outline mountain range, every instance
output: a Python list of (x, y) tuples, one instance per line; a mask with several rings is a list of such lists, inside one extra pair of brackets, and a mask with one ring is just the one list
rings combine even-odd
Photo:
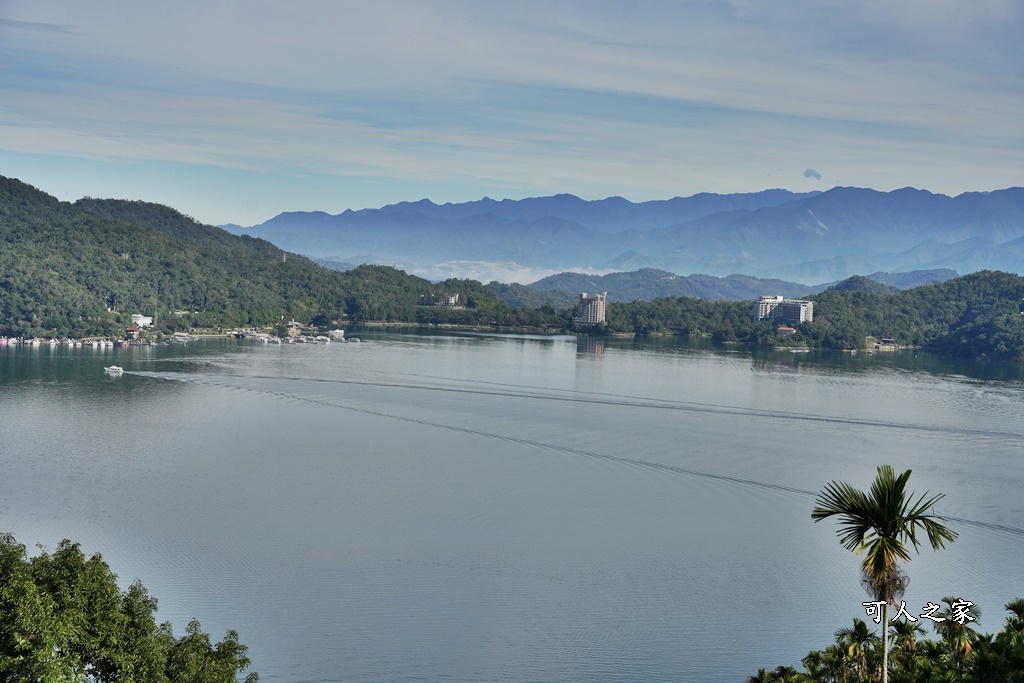
[[(753, 321), (751, 301), (722, 301), (731, 297), (748, 299), (759, 294), (809, 290), (809, 286), (748, 277), (680, 276), (651, 269), (601, 276), (566, 273), (527, 286), (452, 279), (434, 283), (384, 265), (362, 265), (347, 271), (330, 270), (268, 242), (200, 224), (170, 207), (138, 201), (85, 198), (69, 204), (17, 180), (0, 176), (0, 337), (121, 337), (135, 312), (152, 317), (156, 336), (196, 328), (279, 326), (286, 318), (322, 325), (375, 321), (413, 323), (425, 327), (460, 325), (555, 331), (574, 330), (572, 303), (578, 290), (614, 289), (617, 302), (609, 302), (605, 332), (708, 334), (720, 341), (746, 341), (762, 345), (782, 344), (772, 325)], [(1017, 360), (1024, 358), (1024, 277), (989, 270), (920, 287), (913, 284), (947, 279), (953, 272), (938, 270), (850, 277), (815, 295), (815, 324), (801, 325), (795, 343), (824, 348), (860, 348), (867, 335), (889, 338), (959, 356)], [(430, 305), (457, 293), (464, 306)]]
[(738, 273), (805, 284), (832, 282), (863, 273), (947, 269), (963, 273), (987, 269), (1024, 273), (1024, 188), (965, 193), (954, 197), (908, 188), (888, 192), (838, 186), (824, 192), (799, 194), (783, 190), (723, 195), (712, 194), (637, 203), (618, 197), (590, 202), (568, 194), (519, 200), (483, 200), (457, 204), (438, 204), (424, 200), (331, 215), (323, 212), (287, 212), (253, 227), (221, 226), (232, 232), (266, 239), (286, 250), (342, 262), (390, 264), (431, 279), (455, 276), (528, 282), (558, 272), (604, 273), (654, 268), (672, 273), (723, 276)]
[[(677, 296), (715, 300), (723, 299), (735, 301), (754, 300), (765, 294), (782, 295), (788, 298), (800, 298), (833, 288), (843, 290), (897, 291), (948, 280), (958, 276), (957, 272), (947, 269), (941, 269), (892, 274), (879, 272), (864, 276), (854, 276), (844, 281), (807, 285), (776, 279), (764, 279), (741, 275), (721, 277), (702, 275), (681, 276), (657, 269), (642, 269), (638, 271), (613, 273), (600, 276), (577, 273), (563, 273), (547, 277), (529, 285), (530, 289), (546, 292), (571, 294), (575, 300), (579, 292), (608, 292), (608, 302), (647, 301), (661, 297)], [(564, 299), (554, 299), (549, 303), (567, 305), (575, 302)]]

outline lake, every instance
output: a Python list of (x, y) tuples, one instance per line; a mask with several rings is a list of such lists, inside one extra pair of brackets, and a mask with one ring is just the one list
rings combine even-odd
[[(981, 630), (995, 632), (1005, 619), (1004, 603), (1024, 594), (1024, 367), (948, 359), (910, 351), (886, 354), (798, 353), (712, 345), (683, 339), (612, 340), (497, 335), (361, 332), (364, 343), (277, 346), (218, 339), (180, 345), (123, 349), (0, 347), (0, 527), (31, 548), (69, 538), (104, 556), (125, 586), (138, 578), (159, 601), (158, 619), (172, 621), (179, 636), (193, 617), (218, 641), (228, 628), (237, 629), (263, 681), (615, 681), (742, 681), (761, 667), (795, 664), (809, 651), (830, 645), (834, 631), (865, 617), (856, 556), (839, 545), (835, 522), (812, 523), (815, 494), (835, 478), (866, 489), (880, 464), (913, 469), (910, 489), (945, 493), (937, 509), (961, 538), (937, 553), (926, 547), (904, 567), (912, 580), (905, 596), (912, 613), (949, 595), (971, 600), (982, 610)], [(105, 377), (102, 367), (124, 365), (122, 377)]]

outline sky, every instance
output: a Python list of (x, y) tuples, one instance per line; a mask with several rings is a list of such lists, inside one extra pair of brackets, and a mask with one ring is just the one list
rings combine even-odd
[(633, 201), (779, 188), (808, 192), (843, 185), (888, 190), (910, 186), (951, 195), (1024, 185), (1024, 2), (1017, 0), (638, 0), (628, 3), (603, 0), (182, 0), (168, 2), (52, 0), (0, 0), (0, 175), (18, 178), (66, 201), (88, 196), (159, 201), (208, 224), (258, 224), (284, 211), (343, 211), (428, 198), (438, 203), (572, 193), (588, 200), (620, 195)]

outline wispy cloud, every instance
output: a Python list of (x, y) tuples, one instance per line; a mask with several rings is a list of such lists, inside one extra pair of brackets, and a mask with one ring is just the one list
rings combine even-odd
[(22, 21), (0, 18), (0, 27), (9, 29), (48, 33), (74, 33), (74, 27), (67, 24), (60, 24), (40, 22)]
[[(366, 179), (373, 179), (373, 196), (392, 202), (410, 197), (383, 194), (389, 178), (401, 193), (420, 183), (422, 197), (443, 186), (448, 201), (469, 192), (616, 194), (642, 199), (705, 191), (757, 190), (776, 167), (809, 190), (822, 178), (802, 171), (808, 157), (828, 166), (830, 182), (857, 185), (919, 185), (946, 192), (1012, 184), (1023, 162), (1022, 5), (1012, 0), (980, 0), (967, 11), (955, 0), (847, 3), (661, 0), (631, 6), (564, 0), (482, 3), (448, 0), (323, 1), (319, 0), (152, 4), (110, 0), (99, 7), (63, 0), (5, 3), (0, 10), (0, 61), (6, 68), (0, 96), (0, 151), (91, 159), (100, 164), (163, 162), (294, 177), (349, 179), (348, 190), (324, 199), (326, 210), (368, 205)], [(223, 221), (254, 222), (257, 216), (222, 216)]]

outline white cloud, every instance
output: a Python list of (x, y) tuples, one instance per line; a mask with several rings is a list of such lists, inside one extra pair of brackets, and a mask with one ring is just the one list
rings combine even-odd
[(604, 275), (615, 271), (581, 266), (566, 266), (558, 268), (534, 268), (511, 262), (466, 261), (461, 260), (429, 264), (388, 262), (381, 265), (390, 265), (417, 276), (434, 281), (439, 281), (451, 278), (472, 279), (486, 284), (492, 281), (507, 283), (530, 284), (546, 277), (566, 272), (570, 272), (594, 275)]
[(635, 199), (698, 191), (755, 190), (776, 167), (812, 188), (814, 178), (800, 179), (806, 158), (829, 167), (829, 181), (858, 185), (919, 184), (942, 192), (986, 181), (1005, 186), (1024, 160), (1022, 57), (1018, 42), (1023, 6), (1013, 0), (978, 0), (967, 13), (959, 0), (853, 3), (662, 0), (630, 5), (560, 0), (502, 3), (461, 0), (279, 1), (144, 3), (110, 0), (98, 6), (62, 0), (43, 3), (9, 0), (0, 8), (0, 64), (9, 67), (0, 101), (0, 149), (103, 160), (159, 161), (303, 176), (361, 177), (473, 187), (516, 188), (522, 193), (621, 194)]

